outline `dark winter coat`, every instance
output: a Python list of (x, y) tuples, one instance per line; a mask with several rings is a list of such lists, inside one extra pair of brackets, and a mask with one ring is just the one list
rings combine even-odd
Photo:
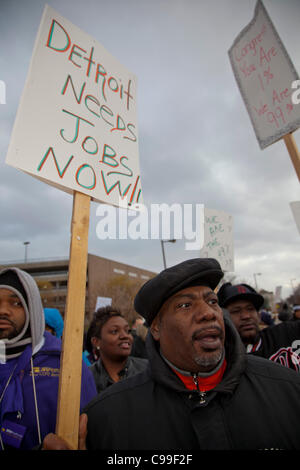
[(300, 321), (287, 321), (264, 329), (260, 333), (259, 341), (255, 344), (250, 352), (258, 356), (263, 357), (284, 366), (292, 369), (300, 373)]
[(265, 359), (247, 355), (239, 336), (229, 320), (225, 318), (226, 326), (226, 352), (227, 368), (221, 382), (211, 392), (206, 392), (204, 400), (199, 396), (199, 392), (187, 390), (181, 381), (161, 357), (156, 344), (149, 333), (147, 339), (147, 348), (150, 367), (145, 371), (121, 383), (115, 384), (91, 402), (86, 409), (88, 416), (88, 428), (87, 443), (88, 449), (150, 450), (251, 449), (300, 449), (300, 376), (293, 371)]
[[(98, 393), (102, 392), (108, 387), (115, 383), (111, 378), (107, 372), (100, 358), (96, 362), (89, 367), (93, 375)], [(142, 371), (146, 368), (148, 364), (148, 360), (129, 356), (123, 369), (119, 373), (119, 380), (121, 381), (130, 377)]]

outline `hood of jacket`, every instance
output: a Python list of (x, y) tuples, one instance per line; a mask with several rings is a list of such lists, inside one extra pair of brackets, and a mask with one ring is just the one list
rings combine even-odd
[(64, 322), (62, 317), (58, 309), (54, 308), (44, 308), (45, 322), (46, 324), (54, 330), (56, 337), (61, 339), (63, 334)]
[[(0, 275), (8, 271), (12, 271), (16, 273), (26, 293), (27, 297), (27, 308), (29, 316), (29, 322), (31, 335), (32, 347), (33, 354), (39, 350), (43, 343), (43, 336), (45, 329), (45, 325), (44, 312), (42, 304), (41, 298), (38, 287), (33, 277), (26, 272), (18, 268), (14, 267), (13, 268), (9, 267), (11, 268), (6, 268), (0, 271)], [(22, 298), (22, 296), (18, 291), (18, 296)], [(26, 305), (25, 298), (23, 304)]]
[[(221, 382), (215, 387), (215, 391), (232, 394), (235, 388), (239, 384), (240, 378), (246, 367), (246, 351), (238, 333), (229, 317), (223, 309), (225, 329), (225, 355), (227, 363), (227, 367)], [(162, 357), (159, 351), (159, 343), (154, 340), (149, 330), (146, 340), (146, 347), (149, 360), (151, 375), (155, 381), (163, 385), (178, 391), (187, 391), (183, 383), (171, 369), (170, 367)]]

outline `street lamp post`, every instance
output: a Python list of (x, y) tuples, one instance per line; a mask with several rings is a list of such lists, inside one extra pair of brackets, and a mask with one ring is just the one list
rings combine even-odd
[(27, 263), (27, 255), (28, 245), (31, 243), (28, 241), (27, 241), (23, 242), (23, 243), (25, 247), (25, 257), (24, 262)]
[(290, 281), (292, 289), (292, 293), (295, 294), (295, 288), (293, 282), (294, 281), (297, 279), (295, 278), (291, 279)]
[(255, 289), (258, 290), (258, 288), (256, 276), (260, 276), (262, 274), (260, 273), (255, 273), (253, 274), (255, 283)]
[(174, 243), (176, 242), (176, 239), (172, 239), (170, 240), (160, 240), (161, 242), (162, 253), (163, 257), (163, 261), (164, 269), (166, 269), (166, 261), (164, 247), (164, 243), (169, 243), (167, 242)]

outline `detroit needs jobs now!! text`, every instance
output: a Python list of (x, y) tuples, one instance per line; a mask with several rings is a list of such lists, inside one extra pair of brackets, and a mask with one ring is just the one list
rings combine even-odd
[[(76, 154), (74, 150), (86, 156), (86, 162), (79, 165), (74, 174), (76, 183), (83, 189), (92, 190), (96, 187), (97, 183), (101, 185), (108, 196), (115, 188), (119, 193), (119, 197), (128, 197), (131, 203), (138, 203), (141, 191), (138, 187), (139, 175), (134, 175), (130, 165), (130, 155), (124, 155), (114, 148), (112, 143), (105, 142), (105, 138), (100, 134), (99, 129), (104, 129), (108, 139), (113, 134), (119, 134), (120, 138), (132, 143), (131, 145), (137, 145), (137, 127), (135, 122), (128, 122), (126, 117), (129, 113), (131, 106), (135, 106), (135, 92), (131, 79), (123, 80), (117, 76), (113, 76), (105, 65), (101, 64), (95, 56), (95, 47), (75, 44), (72, 40), (67, 30), (55, 20), (53, 20), (45, 46), (51, 50), (54, 54), (63, 55), (74, 71), (67, 74), (64, 79), (59, 92), (62, 98), (66, 95), (73, 98), (73, 102), (81, 110), (78, 114), (62, 107), (62, 112), (68, 125), (59, 130), (59, 136), (64, 142), (72, 144), (71, 151), (66, 160), (66, 155), (59, 155), (53, 146), (49, 146), (39, 163), (37, 169), (41, 176), (46, 165), (50, 165), (50, 161), (46, 164), (50, 157), (62, 182), (64, 177), (76, 161)], [(110, 101), (115, 104), (110, 106)], [(110, 179), (113, 174), (115, 179)], [(134, 176), (134, 180), (129, 180)]]

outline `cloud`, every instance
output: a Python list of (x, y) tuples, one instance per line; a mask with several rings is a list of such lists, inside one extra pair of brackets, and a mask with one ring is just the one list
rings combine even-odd
[[(112, 0), (105, 4), (90, 0), (47, 0), (49, 5), (100, 42), (112, 54), (138, 77), (138, 112), (140, 164), (145, 203), (202, 203), (209, 208), (225, 211), (233, 215), (236, 274), (248, 279), (253, 284), (253, 272), (260, 272), (259, 285), (273, 291), (277, 285), (286, 285), (284, 293), (289, 294), (290, 279), (296, 278), (300, 284), (299, 257), (299, 236), (289, 205), (290, 201), (300, 200), (299, 183), (285, 145), (281, 141), (261, 151), (232, 72), (228, 56), (228, 50), (235, 38), (253, 16), (256, 1), (240, 2), (235, 1), (163, 0), (149, 2), (145, 0)], [(29, 252), (31, 257), (68, 256), (72, 207), (72, 197), (4, 164), (15, 116), (27, 73), (35, 37), (45, 2), (41, 0), (2, 0), (0, 8), (0, 78), (7, 83), (7, 104), (0, 107), (0, 201), (0, 213), (2, 224), (0, 239), (1, 261), (24, 257), (24, 240), (30, 240)], [(162, 269), (161, 247), (159, 240), (98, 240), (96, 234), (96, 203), (91, 203), (89, 250), (95, 254), (155, 271)], [(287, 48), (296, 68), (300, 70), (298, 24), (300, 5), (298, 1), (273, 2), (265, 0), (264, 3)], [(184, 250), (184, 240), (166, 246), (166, 256), (169, 265), (199, 254)], [(295, 132), (296, 143), (300, 147), (300, 136)]]

